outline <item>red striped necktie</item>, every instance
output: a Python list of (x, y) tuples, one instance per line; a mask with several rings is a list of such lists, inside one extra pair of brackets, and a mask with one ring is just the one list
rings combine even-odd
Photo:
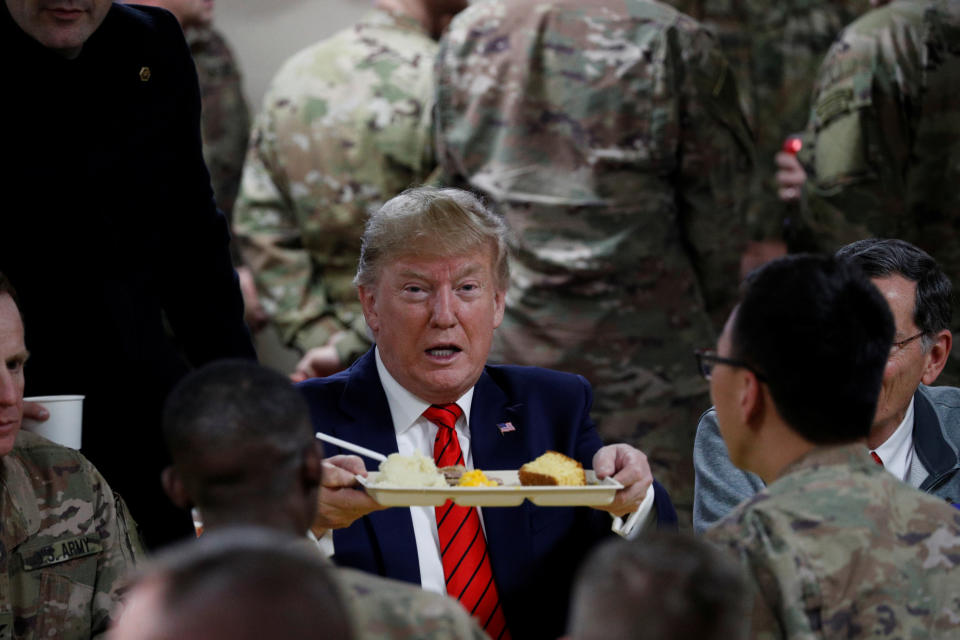
[[(442, 561), (448, 594), (458, 600), (479, 622), (489, 636), (495, 640), (509, 640), (510, 636), (499, 600), (494, 580), (484, 535), (476, 508), (459, 506), (449, 500), (435, 509), (437, 522)], [(438, 467), (464, 464), (464, 459), (454, 426), (463, 411), (455, 404), (431, 405), (422, 415), (438, 426), (434, 449), (435, 461)]]

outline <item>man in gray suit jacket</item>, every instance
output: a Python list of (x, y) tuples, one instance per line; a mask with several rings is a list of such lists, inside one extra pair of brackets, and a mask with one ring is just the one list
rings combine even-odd
[[(867, 443), (877, 462), (905, 482), (954, 504), (960, 502), (960, 389), (952, 387), (929, 387), (942, 371), (952, 345), (951, 320), (951, 283), (931, 257), (919, 248), (900, 240), (867, 239), (840, 248), (837, 257), (853, 261), (869, 276), (890, 304), (896, 324), (895, 338), (884, 374), (883, 385), (873, 425)], [(693, 518), (695, 531), (701, 532), (726, 515), (732, 508), (765, 487), (761, 478), (733, 466), (718, 428), (715, 409), (711, 408), (700, 418), (694, 447), (695, 489)]]

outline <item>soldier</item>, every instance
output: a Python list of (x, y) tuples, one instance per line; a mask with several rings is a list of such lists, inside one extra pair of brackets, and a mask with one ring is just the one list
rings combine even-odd
[(803, 131), (810, 111), (810, 95), (816, 74), (824, 55), (843, 27), (868, 8), (868, 0), (750, 0), (665, 0), (669, 4), (700, 21), (713, 32), (736, 77), (741, 103), (755, 138), (758, 161), (752, 183), (749, 211), (751, 241), (744, 263), (744, 272), (771, 257), (785, 253), (785, 235), (791, 239), (796, 216), (795, 205), (777, 199), (773, 159), (788, 137)]
[(24, 378), (23, 366), (28, 357), (24, 341), (24, 330), (14, 290), (5, 276), (0, 272), (0, 355), (5, 365), (0, 372), (0, 556), (0, 573), (3, 577), (3, 588), (0, 592), (0, 637), (75, 640), (103, 637), (120, 601), (120, 580), (143, 553), (137, 530), (124, 504), (89, 461), (78, 452), (22, 430)]
[(129, 603), (111, 635), (111, 640), (260, 640), (266, 638), (282, 638), (286, 640), (312, 640), (316, 638), (355, 639), (350, 630), (343, 600), (337, 589), (329, 566), (308, 549), (298, 548), (295, 539), (264, 529), (243, 526), (205, 535), (202, 540), (186, 542), (166, 551), (134, 583), (129, 596)]
[[(803, 196), (803, 233), (809, 247), (829, 252), (851, 241), (867, 237), (898, 237), (929, 252), (952, 281), (960, 281), (960, 189), (960, 102), (956, 99), (960, 78), (960, 4), (952, 0), (900, 0), (890, 3), (880, 1), (882, 5), (849, 26), (835, 43), (824, 62), (815, 85), (813, 106), (799, 159), (810, 178), (785, 155), (777, 159), (783, 166), (781, 185), (786, 198)], [(960, 387), (960, 350), (955, 348), (941, 380)], [(954, 318), (960, 317), (960, 299), (954, 298)]]
[(954, 639), (960, 622), (960, 511), (900, 481), (873, 460), (864, 442), (870, 433), (895, 330), (894, 319), (881, 293), (854, 264), (830, 258), (807, 255), (782, 258), (764, 266), (749, 280), (742, 302), (731, 315), (714, 352), (700, 352), (702, 371), (708, 377), (721, 431), (734, 465), (759, 475), (768, 486), (729, 514), (705, 535), (741, 561), (754, 588), (751, 638), (869, 637)]
[(295, 380), (330, 374), (345, 367), (368, 349), (370, 340), (352, 284), (366, 215), (406, 188), (425, 182), (435, 166), (431, 125), (433, 102), (433, 63), (437, 47), (435, 40), (452, 15), (466, 5), (466, 0), (410, 0), (377, 0), (372, 11), (351, 27), (296, 54), (282, 66), (273, 81), (255, 123), (235, 217), (235, 230), (246, 260), (254, 274), (265, 310), (279, 330), (282, 341), (306, 354), (296, 367)]
[(483, 193), (512, 228), (515, 260), (505, 317), (495, 339), (492, 360), (565, 370), (585, 375), (597, 391), (592, 413), (605, 440), (628, 442), (647, 452), (654, 474), (668, 488), (683, 523), (689, 525), (693, 488), (691, 456), (694, 432), (683, 420), (695, 419), (709, 403), (705, 386), (683, 354), (700, 339), (711, 341), (728, 303), (732, 301), (746, 232), (741, 207), (752, 162), (750, 133), (738, 104), (735, 82), (712, 37), (693, 20), (664, 5), (646, 0), (610, 0), (585, 4), (571, 0), (488, 0), (475, 3), (455, 19), (442, 43), (438, 65), (437, 140), (444, 181)]
[[(305, 400), (283, 375), (244, 361), (222, 361), (199, 369), (183, 381), (171, 395), (165, 412), (164, 431), (174, 464), (164, 472), (164, 486), (177, 506), (198, 508), (205, 532), (251, 523), (299, 537), (305, 544), (317, 510), (322, 468), (322, 446), (314, 437)], [(332, 573), (348, 608), (356, 638), (363, 640), (384, 640), (400, 638), (483, 640), (486, 636), (456, 600), (399, 581), (382, 578), (355, 569), (338, 568)], [(321, 556), (313, 541), (309, 543), (315, 555)]]

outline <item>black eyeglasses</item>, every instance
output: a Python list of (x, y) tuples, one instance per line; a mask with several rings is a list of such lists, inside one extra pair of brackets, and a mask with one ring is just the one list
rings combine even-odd
[(761, 382), (765, 382), (766, 378), (753, 367), (745, 362), (720, 356), (714, 350), (704, 349), (698, 349), (694, 353), (697, 362), (698, 370), (705, 379), (710, 380), (714, 366), (720, 364), (746, 369), (754, 374)]
[(892, 356), (911, 342), (923, 336), (926, 333), (922, 331), (910, 337), (900, 341), (894, 341), (891, 346), (890, 352), (890, 356)]

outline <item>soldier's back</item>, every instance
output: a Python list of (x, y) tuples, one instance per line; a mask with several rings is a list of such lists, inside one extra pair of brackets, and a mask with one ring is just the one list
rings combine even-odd
[(692, 499), (692, 438), (698, 414), (709, 405), (705, 385), (694, 368), (691, 351), (716, 339), (710, 313), (720, 313), (736, 292), (738, 258), (744, 239), (741, 199), (751, 163), (749, 132), (737, 103), (735, 84), (710, 34), (690, 18), (665, 5), (642, 0), (577, 2), (572, 0), (479, 1), (456, 17), (441, 45), (438, 67), (437, 154), (447, 181), (483, 193), (511, 227), (515, 257), (504, 322), (496, 333), (492, 359), (575, 372), (587, 377), (596, 390), (593, 414), (605, 439), (631, 442), (644, 449), (683, 517)]
[[(806, 137), (810, 143), (801, 155), (810, 175), (806, 186), (807, 206), (803, 221), (810, 246), (830, 252), (851, 241), (867, 237), (890, 237), (904, 239), (930, 253), (957, 287), (960, 278), (960, 133), (960, 3), (950, 0), (898, 0), (868, 13), (848, 27), (832, 48), (819, 74)], [(939, 382), (955, 386), (960, 380), (960, 354), (956, 349)], [(954, 323), (960, 315), (960, 298), (954, 298)]]

